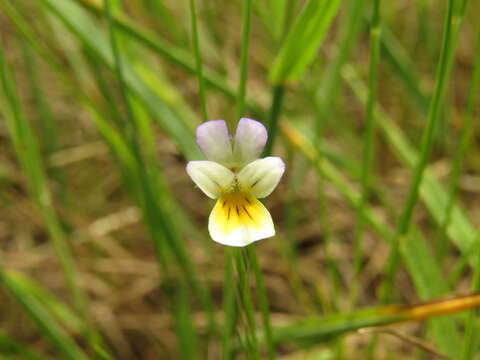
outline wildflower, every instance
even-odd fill
[[[259,240],[274,236],[275,230],[270,213],[258,199],[264,198],[270,194],[278,184],[285,169],[284,162],[278,157],[271,157],[259,158],[267,140],[267,132],[263,124],[251,119],[243,118],[239,121],[234,139],[229,138],[227,126],[224,120],[214,120],[203,123],[197,129],[197,143],[208,160],[190,161],[187,165],[187,172],[197,186],[209,197],[218,200],[209,217],[208,229],[213,240],[225,245],[242,247]]]

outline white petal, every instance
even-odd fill
[[[241,118],[237,127],[234,142],[233,155],[236,166],[242,166],[258,158],[262,152],[267,140],[267,131],[263,124],[254,120],[246,118]]]
[[[227,126],[224,120],[211,120],[213,121],[208,121],[198,126],[196,131],[197,143],[208,160],[214,161],[227,166],[230,166],[232,162],[232,148]]]
[[[186,170],[188,174],[199,188],[208,196],[214,199],[219,197],[222,191],[228,190],[233,185],[234,179],[234,175],[230,170],[215,162],[209,161],[190,161],[187,165]]]
[[[225,197],[218,199],[216,204],[210,215],[208,229],[213,240],[221,244],[232,246],[241,247],[246,246],[256,241],[276,235],[272,219],[270,214],[263,204],[252,196],[240,193],[234,194],[229,194]]]
[[[266,158],[255,160],[244,167],[237,176],[238,182],[244,191],[249,192],[257,198],[263,198],[269,195],[275,188],[278,184],[285,170],[285,165],[281,158],[277,157],[266,157]]]

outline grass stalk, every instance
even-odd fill
[[[440,226],[440,233],[438,234],[439,244],[439,250],[440,258],[444,257],[447,246],[447,229],[450,224],[454,205],[461,173],[463,168],[464,160],[470,149],[474,132],[474,127],[473,114],[475,99],[479,88],[480,76],[480,30],[477,36],[475,51],[475,55],[474,66],[468,94],[466,109],[463,119],[463,126],[455,155],[454,153],[452,168],[447,192],[448,199]]]
[[[1,101],[6,100],[3,107],[10,136],[21,166],[26,176],[30,194],[45,224],[46,229],[60,263],[63,275],[76,312],[84,321],[82,325],[82,331],[86,337],[87,342],[95,356],[102,358],[108,358],[108,354],[104,349],[101,338],[94,328],[89,312],[87,295],[82,285],[75,258],[66,237],[65,232],[53,204],[52,195],[48,186],[48,181],[35,134],[33,129],[26,118],[19,101],[13,76],[3,52],[0,48],[0,71],[2,86],[2,93]],[[28,312],[28,304],[24,303]],[[36,320],[40,325],[41,320]],[[6,282],[6,286],[11,283]],[[12,293],[16,296],[16,292]]]
[[[380,59],[380,42],[381,34],[380,11],[380,0],[375,0],[373,6],[373,11],[370,32],[370,56],[368,90],[366,110],[366,126],[363,137],[363,159],[360,178],[362,193],[355,232],[354,249],[354,273],[357,279],[361,268],[363,257],[363,241],[365,222],[363,209],[368,201],[370,193],[371,174],[374,170],[373,167],[375,152],[375,143],[376,125],[374,109],[377,98],[377,84],[378,70]],[[352,295],[355,296],[355,285],[352,288]],[[356,301],[352,299],[353,304]],[[358,283],[354,280],[353,283]]]
[[[363,0],[352,0],[347,3],[345,25],[341,27],[341,31],[339,35],[339,47],[332,61],[329,62],[322,77],[322,80],[316,92],[316,101],[318,104],[320,114],[327,120],[331,114],[331,110],[334,100],[338,94],[338,87],[340,83],[340,72],[343,66],[350,56],[354,45],[360,31],[362,20],[362,16],[366,2]]]
[[[245,336],[247,344],[248,356],[249,358],[260,359],[260,355],[257,336],[255,316],[255,310],[250,285],[250,270],[249,257],[245,249],[236,249],[235,260],[237,272],[238,290],[238,300],[239,306],[243,313],[246,319],[246,331]]]
[[[251,24],[252,4],[252,0],[243,0],[242,19],[242,28],[241,51],[240,74],[240,79],[238,88],[237,99],[237,119],[238,119],[244,116],[246,99],[246,87],[248,75],[249,46]]]
[[[468,360],[473,359],[479,344],[478,337],[474,335],[478,334],[478,310],[474,309],[475,310],[471,310],[467,319],[465,327],[465,334],[460,359],[463,360]],[[476,247],[475,251],[476,255],[476,262],[472,279],[471,288],[472,292],[476,293],[480,292],[480,231],[476,238]]]
[[[408,192],[406,201],[397,226],[396,232],[392,240],[392,244],[387,262],[386,275],[383,285],[383,299],[387,300],[391,297],[396,271],[400,261],[400,244],[408,234],[413,214],[418,198],[419,190],[433,145],[434,134],[440,118],[439,113],[449,73],[448,73],[450,62],[452,61],[454,49],[452,27],[452,16],[455,3],[454,0],[448,0],[444,24],[444,30],[442,40],[442,46],[437,71],[434,90],[428,113],[427,120],[422,136],[418,160],[413,171],[413,179]]]
[[[131,106],[127,87],[124,80],[123,67],[116,38],[115,23],[112,19],[111,12],[111,0],[105,0],[105,16],[108,23],[111,47],[114,60],[114,71],[116,75],[121,95],[126,108],[127,122],[125,129],[126,135],[138,164],[136,168],[139,174],[140,188],[143,188],[145,192],[141,195],[140,200],[144,205],[144,213],[152,227],[155,234],[157,230],[153,224],[159,222],[151,216],[158,212],[154,200],[155,195],[153,191],[149,176],[145,168],[146,164],[142,156],[141,150],[139,142],[140,136],[136,120]],[[189,351],[183,354],[189,357],[191,353],[195,351],[195,331],[192,322],[184,320],[192,318],[191,311],[186,297],[184,289],[180,289],[180,300],[178,304],[180,308],[174,312],[178,326],[177,334],[179,343],[183,346],[188,346]],[[209,315],[209,320],[210,330],[214,331],[215,325],[212,306],[209,299],[205,298],[205,293],[202,286],[198,282],[196,277],[184,251],[174,238],[172,240],[173,250],[179,257],[180,264],[187,272],[187,276],[196,288],[200,290],[199,294],[204,302],[205,307]],[[167,263],[164,252],[166,248],[162,243],[155,241],[155,245],[159,261],[160,268],[167,271]]]
[[[285,90],[284,85],[280,84],[281,85],[274,85],[272,89],[272,101],[269,113],[267,126],[268,128],[268,136],[267,143],[264,150],[264,155],[267,156],[271,155],[276,137],[278,132],[278,122],[281,112],[283,99]]]
[[[268,351],[268,359],[274,359],[274,352],[270,322],[268,304],[263,278],[254,249],[247,248],[241,254],[242,262],[237,252],[237,267],[241,291],[245,294],[242,297],[243,310],[246,316],[249,329],[247,336],[250,340],[254,357],[259,357],[258,342],[256,336],[255,315],[249,283],[250,269],[254,272],[257,288],[257,292],[262,313],[262,318],[267,339]],[[251,24],[252,4],[252,0],[243,0],[242,23],[241,57],[240,72],[240,79],[237,98],[237,118],[243,117],[245,110],[246,87],[248,74],[249,41]],[[244,271],[244,274],[239,272]]]
[[[45,97],[43,88],[39,74],[39,66],[38,62],[27,42],[23,39],[22,44],[22,51],[26,66],[29,80],[29,84],[32,91],[33,100],[35,104],[37,118],[40,123],[40,127],[44,141],[40,144],[47,158],[60,149],[59,137],[56,120],[49,104]],[[68,193],[65,175],[61,168],[47,168],[47,174],[51,174],[52,178],[59,184],[60,192],[60,198],[63,203],[68,203]]]
[[[197,23],[197,13],[196,4],[195,0],[189,0],[190,11],[191,19],[191,23],[192,41],[194,50],[194,54],[196,67],[196,74],[198,83],[199,91],[200,104],[202,116],[203,121],[208,121],[208,115],[206,99],[205,81],[204,81],[202,60],[200,46],[199,35]]]
[[[223,310],[225,318],[224,323],[223,350],[223,359],[228,360],[233,358],[233,338],[235,330],[235,326],[237,319],[237,313],[235,303],[235,294],[234,261],[234,249],[227,249],[225,256],[224,288],[223,297]]]
[[[480,75],[480,31],[478,31],[473,74],[470,86],[465,116],[464,117],[464,127],[461,135],[459,147],[456,154],[452,171],[449,193],[449,200],[448,204],[450,211],[446,212],[445,221],[442,227],[442,235],[446,233],[446,229],[451,219],[450,213],[457,189],[464,158],[470,148],[473,131],[473,111],[475,100],[475,95],[477,95],[478,84]],[[478,311],[473,309],[470,313],[465,326],[465,336],[460,360],[466,360],[473,359],[476,352],[475,349],[478,349],[478,340],[475,336],[478,332]],[[476,260],[471,288],[473,292],[480,292],[480,232],[476,238],[475,246]]]
[[[2,84],[2,100],[6,101],[3,107],[9,134],[23,170],[26,175],[30,192],[34,202],[43,218],[52,242],[58,256],[66,282],[76,310],[87,318],[86,295],[82,289],[75,260],[66,238],[63,230],[52,203],[52,199],[39,151],[36,137],[22,110],[15,86],[15,81],[2,49],[0,49],[0,72]]]
[[[265,338],[267,347],[268,359],[272,360],[276,358],[275,347],[273,341],[272,329],[270,321],[270,314],[269,305],[262,273],[261,270],[254,247],[251,246],[246,248],[251,266],[255,277],[258,300],[261,312],[264,330],[265,334]]]
[[[124,73],[122,61],[119,51],[117,38],[115,24],[112,18],[111,0],[104,0],[104,14],[107,21],[109,33],[109,38],[113,59],[113,67],[117,80],[123,102],[126,110],[127,126],[126,130],[128,139],[134,144],[136,151],[139,151],[136,123],[129,99],[128,89],[125,85]]]

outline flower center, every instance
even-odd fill
[[[221,225],[222,229],[225,233],[229,233],[240,227],[251,227],[255,228],[260,227],[263,219],[262,205],[257,199],[248,193],[242,192],[238,190],[226,193],[225,193],[219,198],[215,206],[214,213],[216,223]]]

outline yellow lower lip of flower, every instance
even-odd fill
[[[275,233],[272,220],[268,211],[261,202],[251,195],[243,192],[233,192],[222,195],[218,200],[210,216],[209,225],[210,234],[214,240],[220,243],[235,246],[245,246],[252,242],[265,238],[273,236]]]

